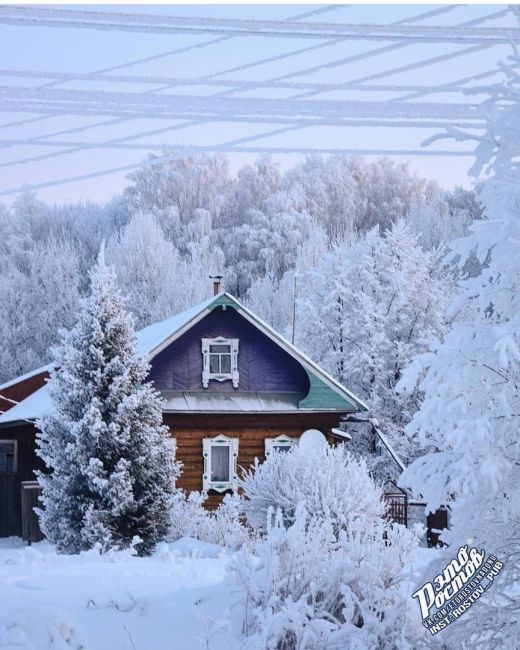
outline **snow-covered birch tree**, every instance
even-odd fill
[[[402,439],[401,429],[410,419],[418,404],[419,394],[401,396],[394,390],[403,370],[417,353],[425,350],[427,339],[443,331],[446,300],[450,290],[450,278],[443,268],[438,250],[424,251],[407,225],[399,220],[386,233],[374,228],[352,245],[350,241],[338,244],[301,280],[298,307],[297,343],[313,358],[370,405],[372,414],[378,418],[392,437],[405,460],[409,453],[407,440]]]
[[[444,533],[444,539],[455,547],[471,539],[475,545],[498,557],[505,566],[485,604],[471,609],[449,633],[455,647],[488,648],[514,648],[520,637],[520,602],[518,598],[520,575],[520,441],[519,430],[520,404],[520,169],[518,159],[520,144],[520,75],[511,67],[505,67],[507,81],[495,90],[486,105],[489,115],[487,132],[479,141],[474,174],[483,169],[488,174],[480,195],[486,210],[483,220],[474,222],[467,237],[453,244],[453,254],[460,257],[461,265],[472,251],[478,256],[482,269],[478,276],[469,276],[461,281],[459,294],[454,306],[459,314],[443,341],[432,346],[429,352],[415,360],[404,376],[402,387],[414,390],[417,381],[426,398],[408,428],[427,452],[412,464],[402,476],[402,484],[423,495],[430,510],[448,502],[451,507],[451,530]],[[453,130],[450,134],[460,139],[472,137]],[[517,67],[520,58],[515,54],[513,62]]]
[[[55,349],[54,362],[57,367],[49,384],[54,410],[38,422],[37,452],[49,470],[38,475],[43,489],[43,507],[39,513],[42,530],[62,553],[74,553],[97,546],[103,551],[113,548],[124,548],[136,543],[138,553],[147,555],[168,532],[174,478],[178,469],[162,418],[161,404],[158,394],[146,380],[149,365],[137,352],[132,318],[126,312],[116,285],[114,271],[105,264],[103,248],[92,272],[90,294],[82,303],[77,322],[70,331],[64,332],[61,345]]]

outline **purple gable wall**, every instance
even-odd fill
[[[239,351],[238,360],[240,377],[238,389],[233,389],[230,379],[223,382],[211,381],[207,391],[232,392],[240,391],[263,392],[295,392],[308,393],[309,382],[306,372],[299,363],[241,316],[229,306],[226,310],[216,309],[155,357],[151,363],[150,379],[154,381],[155,387],[160,390],[204,390],[202,386],[202,364],[201,339],[220,336],[239,339]]]

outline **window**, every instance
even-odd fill
[[[230,489],[235,489],[238,478],[237,474],[238,442],[238,438],[229,438],[223,435],[220,435],[214,438],[209,438],[203,439],[203,455],[204,461],[203,490],[207,491],[211,489],[219,492],[223,492]]]
[[[12,440],[0,440],[0,473],[12,473],[17,471],[17,442]]]
[[[298,444],[298,439],[289,437],[285,435],[281,435],[276,438],[265,438],[265,454],[266,458],[270,456],[274,451],[282,452],[287,452],[294,446]]]
[[[238,388],[239,379],[238,364],[238,357],[239,339],[228,339],[221,337],[210,339],[206,338],[202,339],[203,368],[202,377],[202,383],[204,388],[208,388],[210,380],[222,381],[231,380],[234,388]]]

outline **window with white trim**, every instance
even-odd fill
[[[294,446],[298,444],[298,439],[296,438],[289,437],[285,435],[281,435],[275,438],[266,438],[264,442],[265,442],[265,453],[266,459],[275,451],[284,453],[289,451]]]
[[[13,473],[17,471],[17,440],[0,440],[0,473]]]
[[[207,438],[203,439],[203,456],[204,460],[203,491],[214,490],[220,492],[236,488],[238,479],[237,470],[238,452],[239,438],[230,438],[224,435],[220,435],[213,438]]]
[[[210,380],[222,381],[231,380],[234,388],[238,388],[239,381],[238,362],[239,339],[231,339],[220,337],[214,338],[202,338],[202,345],[203,364],[202,379],[203,388],[208,388]]]

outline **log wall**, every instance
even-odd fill
[[[43,468],[43,462],[35,455],[35,427],[29,424],[18,426],[12,426],[0,429],[0,440],[17,440],[17,471],[13,473],[0,473],[0,537],[15,535],[20,536],[22,531],[21,508],[21,481],[31,481],[35,480],[34,470]]]
[[[297,413],[293,414],[250,415],[220,414],[205,415],[197,414],[165,414],[165,421],[177,443],[177,459],[183,463],[183,471],[177,483],[178,487],[188,491],[202,491],[203,461],[202,439],[225,435],[231,438],[239,438],[238,466],[240,476],[241,468],[248,469],[257,457],[262,462],[265,458],[264,438],[275,438],[281,435],[299,438],[305,430],[313,428],[318,429],[326,435],[328,440],[332,443],[331,428],[339,425],[341,414],[307,414]],[[217,493],[210,493],[207,503],[208,508],[218,507],[224,495]]]

